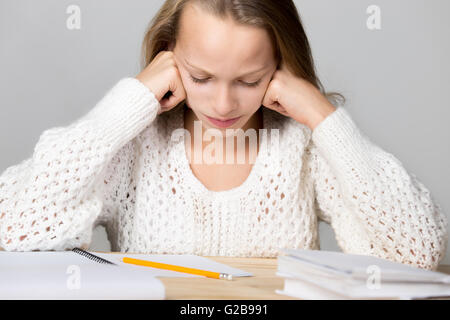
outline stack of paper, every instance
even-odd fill
[[[278,259],[278,268],[276,274],[285,280],[283,290],[276,290],[276,293],[303,299],[407,299],[438,297],[450,297],[450,276],[444,273],[431,271],[367,255],[347,254],[340,252],[300,249],[281,249],[281,253]]]

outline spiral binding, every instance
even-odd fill
[[[97,256],[93,254],[78,248],[73,248],[72,251],[77,253],[89,259],[99,263],[105,264],[109,264],[116,265],[116,264],[107,260]]]

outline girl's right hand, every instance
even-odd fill
[[[160,104],[162,108],[158,111],[158,115],[173,108],[181,102],[186,99],[186,93],[182,83],[181,77],[175,61],[173,51],[160,51],[146,68],[135,77],[144,84],[153,93]]]

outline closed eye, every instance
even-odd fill
[[[199,79],[192,76],[190,76],[191,79],[194,83],[203,84],[209,81],[209,78],[203,79]],[[262,80],[258,80],[258,81],[252,83],[242,82],[243,85],[250,87],[257,87],[261,81]]]

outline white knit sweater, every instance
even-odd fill
[[[435,269],[444,256],[447,244],[447,219],[426,188],[413,174],[409,175],[397,159],[374,144],[359,130],[344,107],[339,107],[312,131],[307,126],[263,107],[263,122],[268,134],[262,136],[261,147],[249,176],[242,185],[227,191],[210,191],[194,176],[185,152],[184,139],[173,139],[173,130],[184,127],[182,107],[157,115],[160,106],[153,93],[135,78],[124,78],[117,83],[90,112],[69,126],[53,128],[42,133],[31,157],[17,165],[7,168],[0,177],[0,247],[6,250],[26,251],[37,250],[63,250],[90,244],[93,228],[100,224],[105,226],[114,251],[145,253],[193,254],[210,256],[277,257],[279,247],[319,249],[318,218],[330,223],[335,232],[338,244],[344,252],[371,255],[427,269]],[[279,147],[275,149],[272,138],[272,128],[279,129]]]

